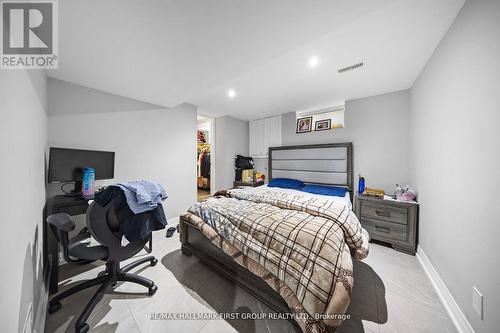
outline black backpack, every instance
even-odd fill
[[[234,165],[235,165],[235,169],[247,170],[248,169],[254,169],[254,162],[252,158],[251,157],[247,157],[240,155],[236,155]]]
[[[236,155],[234,164],[235,168],[235,181],[241,181],[242,179],[242,170],[253,169],[254,169],[254,162],[252,158],[251,157],[247,157],[240,155]]]

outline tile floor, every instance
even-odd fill
[[[157,293],[150,297],[144,287],[128,283],[119,284],[114,291],[106,295],[93,312],[88,322],[92,332],[253,332],[261,333],[290,332],[294,329],[290,322],[283,320],[163,320],[150,320],[151,313],[195,313],[212,314],[216,312],[269,313],[273,311],[235,285],[223,278],[200,262],[195,256],[187,257],[181,254],[178,233],[171,238],[165,238],[165,231],[154,233],[153,253],[159,261],[155,267],[145,265],[132,271],[154,280],[158,287]],[[355,285],[349,310],[352,319],[345,321],[339,329],[340,333],[385,332],[403,333],[408,332],[456,332],[428,279],[415,257],[400,253],[382,245],[372,244],[369,255],[363,262],[354,262]],[[81,311],[97,288],[93,288],[62,301],[63,307],[57,312],[46,317],[46,332],[73,332],[73,326]],[[96,265],[66,265],[61,268],[60,279],[60,291],[82,280],[95,277],[103,268]],[[136,258],[147,254],[141,252]]]

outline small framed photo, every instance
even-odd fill
[[[323,120],[320,120],[315,122],[315,131],[319,131],[330,130],[331,128],[331,119],[327,119]]]
[[[312,130],[312,117],[303,117],[305,118],[301,118],[297,119],[297,122],[296,133],[304,133],[311,132]]]

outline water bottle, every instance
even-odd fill
[[[85,199],[92,199],[94,196],[95,176],[95,172],[94,169],[89,167],[84,167],[86,168],[83,168],[82,194]]]
[[[359,179],[358,186],[358,193],[361,194],[364,192],[365,188],[365,181],[364,177],[363,177],[360,175],[358,175]]]

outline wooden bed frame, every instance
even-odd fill
[[[284,299],[260,278],[241,266],[204,236],[191,222],[181,217],[179,221],[179,228],[182,254],[189,256],[194,255],[207,265],[226,278],[230,280],[278,313],[290,313],[290,310]],[[269,179],[272,179],[273,152],[280,150],[299,150],[333,148],[347,148],[346,169],[347,177],[345,184],[336,184],[328,183],[324,185],[334,185],[347,187],[350,192],[352,201],[353,172],[352,153],[352,143],[330,143],[330,144],[291,146],[269,148]],[[294,320],[290,320],[298,333],[302,331],[298,325]]]
[[[179,230],[181,242],[181,250],[183,254],[189,256],[194,255],[204,263],[229,280],[233,282],[278,313],[290,313],[290,310],[283,298],[276,292],[265,282],[260,278],[241,266],[204,236],[199,230],[188,221],[181,217],[179,223]],[[296,322],[292,320],[297,332],[303,332]]]

